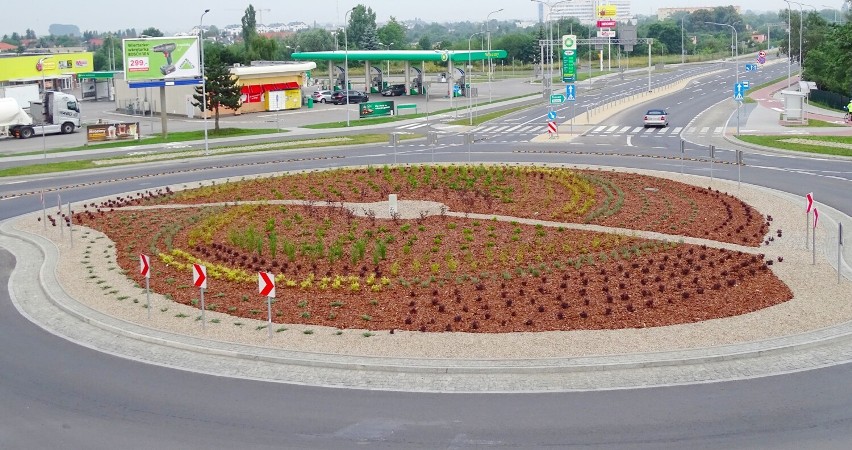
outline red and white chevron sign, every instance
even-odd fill
[[[819,215],[817,208],[813,208],[814,217],[813,220],[813,228],[816,229],[817,227]]]
[[[199,288],[206,289],[207,287],[207,282],[206,267],[199,264],[193,264],[193,282],[194,286]]]
[[[807,193],[806,196],[807,204],[806,209],[806,213],[810,213],[813,207],[814,200],[813,193]]]
[[[274,275],[268,272],[258,272],[258,285],[260,294],[274,299],[276,295],[275,290],[275,284]]]
[[[557,132],[557,126],[555,122],[548,122],[548,132],[551,134],[556,134]]]
[[[150,260],[147,255],[139,254],[140,264],[140,274],[145,278],[150,278]]]

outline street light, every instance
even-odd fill
[[[791,34],[792,30],[791,15],[791,6],[789,0],[784,0],[788,5],[788,20],[787,24],[788,34],[788,45],[787,49],[788,63],[788,89],[791,85],[791,79],[792,81],[791,72],[792,57],[791,50]]]
[[[206,94],[206,83],[204,62],[203,41],[204,40],[203,33],[203,19],[206,14],[210,12],[210,9],[206,9],[200,17],[199,32],[200,36],[199,49],[201,56],[201,70],[202,92],[202,108],[204,127],[204,135],[205,155],[209,154],[207,110],[208,100]]]
[[[44,61],[53,57],[51,56],[46,56],[41,58],[40,58],[37,65],[41,73],[42,83],[42,92],[45,93],[46,91],[46,85],[44,73]],[[45,129],[45,125],[44,118],[42,118],[41,129],[42,127],[43,153],[43,158],[46,159],[46,148]],[[43,94],[42,101],[42,110],[43,114],[48,105],[44,105],[44,101],[45,96]]]
[[[489,98],[489,102],[493,101],[492,100],[492,93],[491,89],[492,73],[491,48],[490,15],[501,12],[505,9],[501,8],[491,12],[487,15],[486,22],[486,29],[487,51],[488,52],[486,56],[488,64],[488,76]]]
[[[380,46],[385,46],[387,51],[389,51],[391,46],[395,44],[396,43],[392,42],[388,44],[384,44],[380,42],[379,43]],[[388,59],[387,62],[387,74],[389,80],[390,78],[390,59]],[[388,84],[390,84],[389,81]]]
[[[346,100],[347,120],[347,127],[351,126],[350,125],[350,117],[349,98],[348,85],[349,87],[348,78],[348,34],[347,30],[348,26],[348,21],[347,16],[355,9],[354,7],[345,12],[344,17],[344,27],[345,49],[344,83],[344,86],[342,91],[344,95]]]
[[[548,6],[548,21],[549,27],[548,50],[548,56],[549,66],[548,79],[546,83],[543,82],[543,90],[545,87],[550,88],[553,77],[553,38],[552,15],[552,8],[562,3],[566,3],[573,0],[562,0],[554,2],[553,1],[549,2],[544,0],[529,0],[532,2],[540,3]],[[545,73],[542,67],[542,75]]]
[[[732,34],[735,44],[736,53],[734,58],[735,68],[735,85],[739,84],[738,57],[738,44],[737,31],[733,25],[713,22],[703,22],[709,24],[720,26],[726,26],[732,28]],[[737,135],[739,135],[740,127],[740,116],[739,112],[741,103],[738,101],[737,110]]]
[[[684,14],[681,19],[681,36],[682,40],[681,45],[682,43],[681,53],[682,57],[681,59],[683,64],[685,63],[684,38],[684,18],[687,16]]]
[[[473,37],[482,34],[482,32],[477,32],[472,34],[469,38],[468,54],[469,60],[467,71],[467,82],[469,87],[465,88],[465,91],[468,98],[469,106],[469,125],[473,126],[472,125],[472,119],[473,115],[472,108],[472,77],[470,72],[472,67],[471,48],[471,42]]]

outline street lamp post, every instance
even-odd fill
[[[488,76],[489,98],[489,102],[493,101],[492,100],[492,93],[491,89],[492,73],[491,48],[491,42],[490,19],[491,15],[503,11],[503,7],[499,9],[491,12],[487,15],[486,24],[487,56],[486,54],[488,65]]]
[[[789,0],[784,0],[788,5],[788,20],[787,24],[788,34],[788,45],[787,49],[788,69],[788,89],[791,85],[791,79],[792,81],[791,72],[791,65],[792,61],[791,48],[791,35],[792,31],[791,14],[791,6]]]
[[[199,29],[200,38],[199,43],[199,49],[201,57],[201,71],[202,93],[202,110],[204,126],[204,137],[205,155],[209,154],[208,128],[207,113],[208,100],[206,93],[206,83],[204,61],[203,40],[204,42],[203,29],[203,20],[205,15],[211,10],[206,8],[200,18]]]
[[[39,69],[41,73],[42,83],[42,93],[46,92],[46,85],[44,73],[44,61],[53,57],[51,56],[46,56],[39,59],[38,64]],[[42,128],[43,154],[43,158],[46,159],[46,148],[45,127],[44,118],[42,118],[41,128]],[[43,111],[48,106],[42,104]],[[45,97],[43,94],[42,99],[43,103]]]
[[[344,79],[344,86],[342,91],[344,96],[346,100],[347,120],[347,127],[351,126],[350,125],[349,91],[348,88],[349,87],[348,78],[348,34],[347,30],[348,26],[348,21],[347,16],[355,9],[352,8],[345,12],[344,19],[345,56]]]
[[[385,46],[387,51],[391,50],[390,49],[390,46],[394,45],[394,41],[388,44],[384,44],[380,42],[379,45],[384,46]],[[390,77],[390,59],[388,59],[387,62],[387,76]],[[387,83],[390,85],[390,82]]]
[[[713,22],[706,22],[704,23],[720,26],[729,26],[732,30],[732,35],[734,39],[736,52],[735,53],[734,61],[735,65],[735,82],[737,86],[739,83],[738,58],[738,44],[737,31],[733,25]],[[737,135],[739,135],[740,129],[740,116],[739,112],[741,103],[737,101]]]
[[[684,40],[684,19],[687,15],[683,15],[681,19],[681,41],[682,46],[681,51],[681,63],[684,64],[685,62]]]
[[[549,2],[544,0],[529,0],[532,2],[540,3],[548,6],[548,12],[547,17],[549,30],[548,41],[548,56],[547,58],[549,66],[548,77],[547,83],[543,83],[543,90],[546,86],[548,89],[551,85],[553,77],[553,36],[552,11],[553,7],[573,0],[562,0],[554,2],[552,1]],[[543,60],[541,64],[545,64]],[[542,75],[544,71],[542,67]]]
[[[472,125],[472,119],[473,115],[472,108],[472,83],[471,70],[472,66],[471,47],[471,42],[473,37],[482,34],[482,32],[477,32],[472,34],[469,38],[468,54],[469,58],[467,69],[468,73],[468,78],[467,82],[469,87],[465,89],[466,94],[468,98],[469,108],[469,125],[473,126]]]

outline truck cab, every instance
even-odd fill
[[[31,120],[21,122],[23,123],[8,124],[9,134],[17,138],[29,138],[37,134],[69,134],[81,127],[79,103],[74,95],[52,91],[46,91],[43,95],[41,102],[31,102],[30,109]]]

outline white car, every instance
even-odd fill
[[[312,93],[312,97],[315,102],[320,103],[328,103],[332,102],[331,97],[333,93],[331,90],[318,90]]]
[[[665,110],[659,109],[653,109],[647,111],[643,118],[644,127],[654,126],[667,127],[668,125],[668,114]]]

